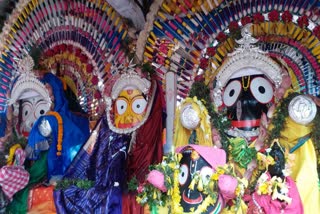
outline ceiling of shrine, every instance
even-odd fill
[[[296,91],[319,96],[320,65],[320,2],[315,0],[307,1],[296,0],[288,1],[273,0],[255,1],[251,0],[241,1],[204,0],[200,1],[182,0],[139,1],[121,0],[111,0],[107,1],[99,0],[79,0],[75,1],[57,0],[40,1],[36,0],[22,0],[18,1],[0,1],[0,24],[2,29],[0,36],[0,111],[5,112],[8,92],[15,76],[19,74],[16,61],[20,59],[34,47],[40,47],[44,52],[47,64],[52,71],[60,70],[59,75],[64,76],[79,97],[80,105],[93,117],[97,112],[96,108],[105,88],[111,83],[112,77],[120,72],[121,65],[128,62],[126,58],[128,52],[136,53],[135,62],[150,62],[156,71],[158,80],[165,88],[165,73],[170,70],[177,74],[177,85],[178,99],[186,97],[195,77],[200,74],[204,75],[206,82],[210,84],[219,71],[219,67],[227,55],[237,47],[235,41],[239,38],[240,28],[246,24],[252,23],[252,35],[259,39],[258,46],[280,62],[289,72]]]

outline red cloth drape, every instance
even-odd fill
[[[139,182],[143,182],[145,180],[148,170],[149,165],[154,164],[160,163],[162,161],[163,153],[162,136],[163,138],[163,110],[162,106],[163,102],[163,94],[159,85],[158,87],[155,96],[152,108],[148,119],[143,126],[138,129],[136,138],[136,142],[131,153],[129,154],[127,164],[127,178],[130,180],[135,175]]]
[[[161,86],[157,85],[157,90],[154,99],[153,105],[148,119],[142,127],[137,131],[136,142],[133,147],[132,151],[129,155],[127,161],[127,175],[128,181],[135,176],[141,184],[145,179],[148,172],[149,165],[160,163],[162,161],[163,153],[163,133],[164,111],[163,113],[164,99],[163,94],[161,88]],[[130,195],[126,194],[128,195],[123,196],[123,200],[122,213],[133,214],[143,213],[143,209],[135,200],[135,195]]]

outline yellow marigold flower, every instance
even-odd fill
[[[238,185],[235,191],[236,196],[239,196],[241,192],[241,189]]]
[[[171,169],[175,169],[176,164],[174,162],[170,162],[168,165]]]
[[[198,100],[196,96],[194,96],[193,99],[194,102],[197,102]]]
[[[222,168],[218,168],[217,170],[217,174],[221,175],[225,173],[225,170]]]
[[[219,177],[219,174],[218,173],[214,173],[211,177],[212,180],[217,181]]]
[[[266,183],[264,183],[260,185],[257,192],[259,195],[264,194],[268,194],[268,184]]]
[[[262,153],[258,152],[257,155],[257,160],[262,161],[264,161],[266,159],[266,155]]]

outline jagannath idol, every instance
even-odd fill
[[[19,60],[16,73],[17,77],[13,81],[8,106],[12,109],[14,118],[13,125],[17,135],[26,137],[27,138],[32,128],[35,121],[41,116],[46,114],[50,109],[52,103],[48,89],[39,79],[34,72],[35,69],[38,70],[42,69],[42,64],[34,60],[34,55],[36,55],[37,50],[32,48],[30,55],[26,55],[23,59]]]
[[[305,213],[310,213],[319,212],[320,192],[318,187],[317,158],[314,147],[318,148],[317,144],[313,144],[317,137],[311,133],[318,131],[313,127],[316,127],[316,118],[319,118],[316,105],[310,96],[304,95],[294,92],[291,86],[291,79],[287,71],[291,69],[280,59],[274,60],[267,53],[262,51],[253,44],[259,41],[252,37],[250,31],[250,26],[245,26],[242,30],[242,34],[243,38],[237,41],[240,45],[234,52],[229,55],[218,70],[216,75],[212,81],[214,83],[212,93],[214,107],[219,114],[224,114],[231,125],[227,130],[219,130],[221,136],[225,136],[229,145],[227,151],[229,155],[230,161],[237,163],[238,169],[241,174],[249,179],[256,168],[256,152],[269,146],[273,139],[278,138],[281,146],[285,148],[296,156],[296,161],[292,169],[292,178],[296,182],[303,204]]]
[[[138,191],[137,200],[141,205],[147,205],[152,213],[229,213],[229,209],[233,213],[245,213],[247,207],[241,199],[247,184],[247,180],[238,178],[234,172],[233,165],[226,165],[226,154],[224,150],[212,147],[191,144],[185,146],[179,147],[173,152],[165,156],[160,164],[151,166],[152,171],[147,176],[145,182],[133,185],[132,189]]]
[[[213,90],[213,100],[214,106],[218,109],[226,108],[226,116],[231,122],[231,127],[225,132],[232,137],[239,137],[244,138],[249,144],[257,139],[260,133],[260,125],[265,121],[261,121],[263,116],[267,114],[269,108],[275,101],[274,90],[280,87],[283,73],[280,66],[264,52],[253,44],[259,41],[252,37],[250,31],[250,26],[246,26],[242,30],[241,36],[244,37],[236,42],[240,45],[235,51],[229,55],[219,69],[217,74],[214,80],[215,86]]]
[[[145,181],[136,183],[133,180],[131,189],[138,192],[137,201],[142,205],[147,205],[152,213],[219,213],[223,212],[228,213],[229,209],[237,213],[244,213],[247,207],[241,199],[247,184],[246,179],[239,179],[235,173],[233,165],[226,165],[226,154],[224,150],[214,147],[212,141],[210,121],[210,117],[206,108],[202,102],[195,97],[191,98],[189,97],[182,101],[176,112],[174,138],[174,142],[177,147],[176,151],[169,154],[164,157],[162,163],[150,166],[152,170],[148,175]]]
[[[2,176],[0,180],[1,192],[1,206],[2,212],[5,212],[6,206],[13,200],[13,196],[27,185],[30,177],[28,171],[24,168],[24,164],[26,157],[26,153],[24,150],[27,142],[27,138],[32,127],[37,118],[46,113],[50,108],[51,102],[48,91],[44,84],[42,84],[32,71],[35,63],[31,56],[27,55],[23,58],[17,61],[17,66],[16,77],[13,81],[8,102],[7,123],[4,145],[4,154],[7,155],[5,163],[1,163],[1,167],[0,172]],[[15,180],[11,175],[15,175]]]
[[[53,186],[57,181],[61,179],[64,173],[82,145],[87,139],[89,135],[89,124],[88,119],[74,114],[69,111],[68,101],[63,88],[63,84],[59,78],[53,74],[44,72],[39,81],[34,78],[26,84],[23,78],[17,80],[16,87],[11,91],[14,92],[12,98],[21,97],[15,94],[21,90],[29,92],[33,89],[36,93],[29,93],[43,96],[45,100],[48,100],[48,112],[43,112],[34,123],[28,137],[28,142],[25,149],[27,157],[30,163],[26,168],[30,174],[30,178],[27,186],[14,196],[13,200],[6,209],[6,212],[13,213],[39,212],[44,209],[49,213],[56,211],[52,202],[53,194]]]
[[[57,188],[54,193],[56,209],[58,213],[80,213],[85,210],[88,213],[144,213],[144,208],[135,201],[135,195],[127,192],[127,181],[134,178],[142,182],[148,172],[149,165],[157,163],[161,161],[163,153],[162,143],[163,119],[163,95],[159,86],[155,80],[151,81],[141,76],[137,72],[139,67],[131,64],[127,67],[117,68],[119,72],[124,71],[112,85],[111,94],[106,94],[106,100],[107,106],[103,117],[98,122],[88,141],[80,151],[65,174],[64,178]]]

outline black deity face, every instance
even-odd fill
[[[194,208],[195,211],[199,205],[204,201],[207,195],[197,189],[197,185],[195,185],[193,190],[189,189],[190,184],[194,175],[199,172],[201,178],[203,182],[209,182],[210,178],[214,171],[207,161],[201,157],[197,151],[190,147],[187,147],[182,153],[182,158],[180,162],[179,184],[180,184],[179,188],[181,197],[180,203],[183,208],[184,212],[190,212],[190,209]],[[217,207],[218,199],[214,206],[207,207],[207,213],[211,213]]]
[[[271,82],[263,75],[252,75],[248,76],[245,76],[232,79],[227,83],[223,93],[223,102],[227,109],[228,118],[231,120],[231,126],[246,131],[250,131],[260,126],[260,119],[263,112],[267,114],[268,108],[273,100],[273,86]]]

